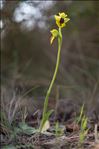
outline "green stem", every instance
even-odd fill
[[[47,110],[48,105],[48,101],[52,88],[57,75],[58,70],[60,61],[60,56],[62,41],[62,37],[61,28],[59,28],[59,32],[58,41],[58,51],[56,65],[53,77],[49,87],[45,98],[44,105],[43,116],[41,122],[40,129],[40,133],[42,130],[42,128],[45,122],[45,117]]]

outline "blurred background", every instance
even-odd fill
[[[50,30],[57,27],[53,16],[59,12],[63,12],[67,13],[70,20],[67,24],[67,26],[62,30],[63,34],[63,43],[61,53],[61,61],[58,73],[57,78],[52,91],[51,96],[55,98],[70,98],[74,99],[78,102],[85,101],[89,104],[95,103],[99,102],[99,1],[76,1],[72,0],[62,1],[49,1],[25,0],[15,1],[1,0],[0,3],[1,18],[0,21],[1,43],[1,85],[3,88],[12,89],[19,94],[24,93],[32,88],[36,89],[30,92],[29,92],[28,96],[37,96],[41,97],[45,95],[54,71],[55,67],[57,52],[57,41],[56,39],[52,46],[50,44],[50,36],[51,38]]]

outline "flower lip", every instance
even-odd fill
[[[60,24],[63,24],[64,22],[64,18],[61,18],[60,20]]]

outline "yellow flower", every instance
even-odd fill
[[[50,40],[50,44],[52,44],[54,40],[58,35],[58,30],[54,29],[50,31],[52,35]]]
[[[67,18],[67,15],[63,12],[61,13],[58,14],[60,15],[55,15],[55,18],[57,26],[61,28],[65,27],[66,23],[71,19]]]

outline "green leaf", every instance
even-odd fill
[[[20,125],[19,126],[23,133],[30,135],[35,133],[39,131],[33,127],[28,126],[26,123],[20,123]]]
[[[50,122],[47,120],[46,120],[42,128],[42,132],[41,130],[42,133],[46,131],[50,128]]]
[[[48,122],[48,120],[50,116],[54,110],[49,110],[45,115],[43,122],[42,128],[41,132],[44,132],[45,131],[44,127],[45,127],[46,122]],[[48,125],[49,124],[47,124],[47,125]],[[47,129],[46,128],[46,130],[47,130]]]
[[[12,136],[12,137],[20,133],[25,133],[23,134],[31,135],[38,132],[38,129],[36,129],[33,127],[28,126],[26,123],[21,123],[18,125],[20,126],[15,128],[13,133]]]
[[[54,110],[49,110],[46,114],[46,116],[45,116],[47,120],[48,120],[50,116]]]
[[[80,116],[78,118],[77,123],[79,124],[81,121],[84,111],[84,104],[83,104],[80,111]]]

